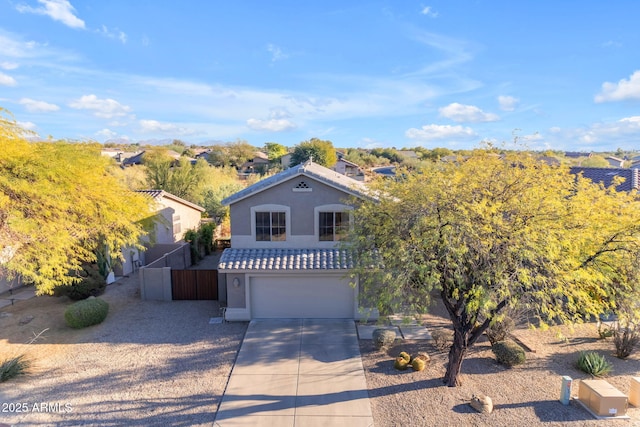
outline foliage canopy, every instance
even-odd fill
[[[326,167],[331,167],[336,163],[337,159],[335,149],[331,141],[322,140],[315,138],[313,138],[308,141],[303,141],[294,148],[291,159],[291,167],[305,162],[312,158],[314,162]]]
[[[140,237],[144,234],[144,220],[150,216],[150,202],[143,196],[127,189],[113,173],[115,166],[109,158],[101,156],[99,144],[59,142],[28,142],[24,137],[24,131],[12,120],[7,118],[0,121],[0,260],[1,274],[8,279],[19,275],[24,281],[35,284],[38,294],[52,293],[55,287],[69,284],[79,279],[71,273],[80,269],[82,264],[96,261],[96,251],[102,251],[106,247],[118,250],[123,246],[139,244]]]
[[[383,313],[401,308],[426,310],[434,292],[439,294],[452,322],[454,335],[445,382],[451,386],[458,384],[458,374],[466,352],[492,323],[499,319],[506,307],[525,308],[539,323],[580,321],[616,307],[638,289],[623,267],[636,259],[640,230],[640,207],[635,193],[619,193],[570,174],[568,168],[548,166],[526,153],[511,153],[501,156],[479,149],[467,159],[454,163],[435,163],[428,165],[418,173],[405,173],[400,180],[380,182],[374,189],[377,201],[365,200],[354,213],[354,229],[349,243],[359,256],[356,273],[360,274],[360,290],[364,297],[376,302]]]

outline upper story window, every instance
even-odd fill
[[[344,239],[349,231],[350,217],[349,212],[343,212],[319,212],[318,225],[319,223],[318,235],[320,241],[338,241]]]
[[[270,211],[266,212],[262,211],[257,211],[255,214],[255,231],[256,241],[286,241],[286,212]]]

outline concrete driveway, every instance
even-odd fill
[[[228,427],[232,426],[315,427],[341,426],[348,427],[373,427],[373,421],[354,320],[316,319],[278,319],[273,320],[254,320],[249,325],[230,378],[215,419],[215,426]]]

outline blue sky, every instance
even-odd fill
[[[136,141],[173,138],[196,144],[243,139],[256,146],[272,141],[291,146],[314,137],[331,140],[336,147],[445,147],[456,149],[477,147],[482,141],[511,142],[515,134],[527,148],[596,151],[640,149],[640,41],[638,1],[505,1],[501,0],[437,1],[262,1],[0,0],[0,106],[12,112],[16,121],[46,138],[101,141],[118,137]]]

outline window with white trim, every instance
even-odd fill
[[[286,212],[274,211],[255,211],[255,231],[256,241],[286,241]]]
[[[336,241],[343,240],[346,236],[349,230],[350,218],[350,213],[347,211],[342,211],[338,212],[319,212],[318,231],[319,241]]]

